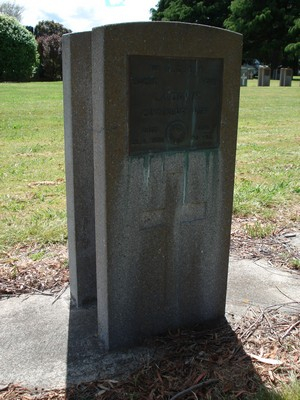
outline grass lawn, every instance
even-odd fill
[[[0,230],[0,251],[19,244],[35,244],[65,243],[67,238],[66,226],[63,123],[62,82],[42,83],[0,83],[0,205],[1,209]],[[257,80],[248,81],[248,87],[241,88],[234,210],[236,216],[245,217],[256,221],[245,226],[252,237],[270,235],[276,228],[297,220],[300,189],[299,173],[300,159],[299,147],[300,141],[300,121],[298,113],[300,108],[300,94],[299,81],[293,81],[292,87],[279,87],[278,81],[272,81],[270,87],[257,87]]]
[[[33,288],[35,283],[41,284],[41,272],[56,284],[59,275],[62,282],[67,281],[64,253],[67,238],[66,219],[62,90],[62,82],[53,83],[0,83],[0,255],[10,280],[20,278],[20,290],[24,291],[22,273],[29,269]],[[268,236],[284,228],[299,227],[300,161],[300,122],[299,118],[300,100],[300,92],[299,81],[294,81],[292,87],[279,87],[278,81],[272,81],[270,87],[257,87],[257,79],[248,82],[248,87],[241,88],[241,92],[234,207],[235,219],[241,221],[247,235],[256,238]],[[256,399],[291,400],[299,397],[300,390],[299,383],[290,384],[291,379],[284,375],[282,394],[276,392],[257,394]],[[262,339],[271,339],[271,351],[278,341],[280,327],[284,335],[289,325],[277,325],[274,331],[269,321],[270,317],[266,329],[271,329],[272,333],[259,332],[258,346],[263,348]],[[18,256],[14,259],[11,255],[10,249],[17,247],[22,250],[22,246],[30,248],[29,258],[18,260]],[[181,368],[171,367],[178,379],[178,371],[184,371],[195,342],[193,338]],[[287,355],[292,356],[299,346],[294,349],[292,338],[288,349],[283,348]],[[276,378],[280,384],[280,370],[271,369],[271,379]],[[148,387],[142,384],[146,391],[158,379],[155,365],[154,374]],[[226,355],[232,367],[235,363],[229,360],[237,353],[235,349]],[[46,266],[43,270],[41,263],[33,264],[42,259]],[[256,325],[246,318],[246,323],[251,327]],[[16,398],[14,390],[11,397],[4,396],[8,399]],[[295,364],[300,360],[295,358],[291,363]],[[227,370],[221,363],[219,368]],[[62,255],[59,261],[59,247]],[[147,364],[146,372],[151,372]],[[215,346],[212,355],[216,355]],[[139,374],[132,380],[139,379]],[[239,396],[235,392],[234,399]]]
[[[297,209],[293,207],[299,203],[300,185],[300,153],[299,149],[300,141],[300,121],[299,117],[300,101],[300,92],[299,81],[293,81],[293,87],[278,87],[278,81],[272,81],[271,87],[257,87],[257,81],[250,81],[249,86],[241,88],[236,174],[235,191],[234,214],[249,216],[255,215],[268,220],[280,220],[283,212],[288,214],[288,218],[292,220],[296,218]]]
[[[64,151],[63,126],[62,82],[48,83],[0,84],[0,205],[1,209],[0,230],[0,250],[20,243],[24,244],[35,242],[42,244],[57,242],[65,242],[67,237],[66,229]]]

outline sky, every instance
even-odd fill
[[[23,7],[24,11],[22,17],[21,23],[26,26],[35,26],[39,21],[46,20],[53,20],[62,24],[67,28],[75,32],[90,30],[95,27],[108,24],[139,21],[149,21],[150,15],[149,10],[157,5],[158,0],[16,0],[15,3]]]

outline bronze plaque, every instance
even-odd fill
[[[176,151],[215,148],[219,146],[223,73],[223,59],[199,58],[195,59],[142,56],[133,56],[129,57],[129,154],[139,154],[166,151]]]

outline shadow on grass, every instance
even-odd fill
[[[70,314],[67,389],[66,399],[70,400],[85,399],[119,400],[124,399],[155,400],[162,399],[167,400],[180,399],[257,399],[280,400],[282,397],[264,386],[259,376],[256,372],[250,358],[245,352],[240,341],[227,320],[218,328],[204,331],[199,329],[188,329],[170,332],[166,335],[147,340],[142,347],[104,354],[97,341],[96,312],[96,306],[94,305],[86,309],[71,309]],[[76,385],[75,382],[88,382]]]

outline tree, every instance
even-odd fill
[[[22,16],[23,10],[24,12],[24,7],[18,5],[14,3],[8,2],[2,2],[0,5],[0,13],[16,18],[19,22],[21,22]]]
[[[70,30],[66,28],[61,24],[53,21],[41,21],[35,26],[34,31],[34,33],[36,37],[37,38],[43,36],[49,36],[55,34],[62,36],[62,35],[67,33],[71,33],[71,30]]]
[[[154,21],[177,21],[198,23],[226,28],[243,34],[244,40],[244,58],[257,58],[275,68],[281,64],[292,67],[296,70],[298,65],[298,61],[300,56],[300,5],[299,0],[207,0],[200,1],[196,0],[159,0],[157,7],[150,10],[152,14],[151,19]]]
[[[154,21],[177,21],[195,23],[203,24],[220,27],[223,27],[223,22],[228,17],[231,0],[220,0],[216,1],[208,0],[199,1],[195,0],[160,0],[155,9],[153,8],[150,10],[152,14],[151,19]]]
[[[62,79],[62,56],[61,35],[53,34],[49,36],[42,36],[37,38],[38,48],[41,60],[41,64],[40,68],[39,75],[41,79],[53,81]]]
[[[288,31],[288,35],[290,43],[284,48],[285,53],[287,54],[288,59],[300,60],[300,18],[298,18],[294,20],[294,24],[290,27]]]
[[[66,33],[70,33],[71,31],[63,26],[62,24],[51,21],[41,21],[35,26],[34,31],[38,45],[38,51],[41,59],[41,63],[39,71],[39,78],[45,80],[58,80],[62,79],[62,35]]]
[[[244,37],[244,56],[251,58],[259,58],[266,63],[270,64],[274,69],[281,64],[294,64],[297,60],[297,48],[299,52],[299,38],[300,26],[299,17],[300,9],[298,1],[288,0],[274,0],[270,1],[254,0],[232,0],[230,8],[231,13],[224,25],[228,29],[242,33]]]
[[[15,18],[0,14],[0,81],[25,81],[30,79],[33,75],[38,64],[37,44],[34,36],[15,19]]]

